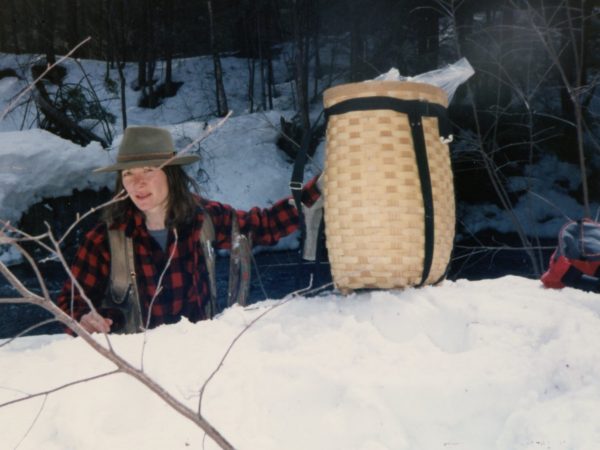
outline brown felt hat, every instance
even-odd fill
[[[107,172],[116,171],[133,168],[150,166],[151,167],[160,166],[169,161],[166,165],[183,165],[192,163],[199,160],[198,155],[187,155],[176,157],[176,153],[171,134],[166,130],[158,127],[138,126],[126,128],[123,138],[119,147],[116,163],[102,168],[95,169],[94,172]]]

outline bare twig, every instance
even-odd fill
[[[18,242],[34,242],[42,248],[47,251],[51,253],[53,252],[53,249],[47,245],[41,240],[48,237],[48,234],[46,233],[36,236],[32,236],[22,230],[18,229],[10,224],[10,222],[7,222],[0,219],[0,224],[3,224],[3,229],[8,230],[22,237],[20,238],[14,238],[0,232],[0,243],[4,243],[11,244]]]
[[[37,298],[23,297],[3,297],[1,298],[0,299],[0,304],[38,304],[35,302]]]
[[[50,295],[45,282],[39,269],[32,256],[27,252],[20,246],[15,243],[13,245],[18,249],[23,256],[28,262],[34,273],[39,284],[43,296],[46,300],[50,300]]]
[[[78,49],[92,39],[88,36],[87,38],[82,41],[78,44],[70,51],[53,64],[49,65],[42,73],[42,74],[31,83],[13,100],[3,112],[0,116],[0,121],[2,121],[6,116],[15,106],[23,96],[34,88],[35,86],[48,72],[68,58]]]
[[[93,312],[97,312],[96,308],[91,299],[87,295],[77,279],[73,274],[60,249],[60,246],[58,242],[54,237],[51,231],[50,227],[48,223],[46,223],[48,230],[49,238],[52,243],[54,247],[53,253],[56,255],[65,270],[68,274],[70,278],[72,285],[77,289],[80,296],[85,302],[89,309]],[[103,333],[110,352],[114,354],[113,348],[107,333]]]
[[[571,221],[572,220],[564,211],[564,210],[557,205],[550,201],[548,199],[532,190],[529,190],[528,193],[534,196],[543,201],[560,213],[567,221]]]
[[[289,294],[285,297],[277,304],[269,308],[251,321],[245,326],[231,342],[222,357],[217,366],[206,380],[202,386],[199,393],[198,410],[198,416],[201,416],[201,411],[203,395],[206,388],[209,383],[220,370],[222,367],[226,359],[239,339],[258,321],[274,310],[280,307],[300,295],[304,295],[312,291],[312,287],[313,277],[311,273],[308,287],[296,291]],[[315,290],[320,290],[332,283],[316,288]]]
[[[30,400],[42,396],[47,396],[51,394],[68,388],[73,386],[91,381],[112,375],[121,372],[117,369],[82,379],[79,379],[56,387],[51,389],[40,392],[34,394],[30,394],[4,403],[0,403],[0,408]]]
[[[486,171],[496,194],[503,208],[506,212],[517,233],[532,264],[535,273],[541,276],[541,265],[533,251],[529,250],[532,246],[523,225],[515,213],[514,206],[498,167],[495,162],[494,157],[497,150],[497,129],[498,117],[496,117],[496,125],[491,127],[489,131],[490,135],[485,135],[475,100],[475,96],[470,82],[466,83],[469,99],[470,97],[470,108],[473,114],[474,124],[476,132],[476,145]],[[455,30],[460,29],[456,20],[457,14],[457,10],[463,3],[450,0],[437,0],[438,6],[444,10],[451,22]],[[455,40],[455,49],[457,55],[462,55],[462,51],[459,41]],[[522,99],[527,100],[525,97],[521,96]]]
[[[530,3],[526,2],[531,27],[537,35],[541,43],[544,47],[554,66],[558,71],[564,86],[568,94],[574,110],[577,148],[584,206],[584,216],[590,218],[589,195],[583,138],[583,132],[584,122],[581,101],[581,80],[583,50],[576,45],[578,38],[575,34],[574,20],[570,5],[556,7],[553,13],[556,16],[559,12],[559,8],[564,8],[566,15],[566,25],[570,34],[570,43],[575,62],[574,67],[576,72],[575,79],[575,84],[571,83],[566,69],[561,62],[561,53],[567,49],[563,48],[556,50],[549,29],[553,21],[552,17],[548,20],[535,10]],[[511,0],[512,6],[517,6],[515,1]],[[583,27],[579,32],[583,34]],[[542,27],[537,22],[541,22]],[[581,17],[582,21],[586,19]]]
[[[147,331],[150,325],[152,314],[152,309],[155,301],[158,296],[162,290],[162,285],[164,277],[167,271],[171,264],[176,251],[178,240],[178,236],[177,229],[173,227],[174,239],[174,244],[164,268],[160,275],[155,293],[154,294],[149,305],[147,315],[146,324],[144,328],[142,349],[141,352],[141,358],[140,366],[142,371],[144,371],[144,360],[145,348],[147,341]]]
[[[229,110],[226,116],[223,117],[217,124],[213,125],[209,125],[199,137],[190,143],[183,149],[178,152],[170,158],[161,164],[158,168],[161,169],[167,165],[175,159],[189,152],[193,147],[207,138],[211,134],[223,125],[230,117],[233,113],[233,110]]]
[[[117,202],[122,201],[129,197],[129,196],[124,189],[117,193],[114,197],[108,201],[96,207],[92,207],[89,211],[82,215],[78,215],[77,219],[73,222],[63,235],[58,241],[58,245],[60,245],[78,224],[86,218],[97,211]]]
[[[250,256],[256,272],[258,282],[265,300],[269,297],[264,286],[261,275],[260,270],[253,252],[251,250],[250,252]]]
[[[0,260],[0,272],[7,280],[17,291],[23,298],[26,298],[35,303],[38,304],[44,300],[44,298],[37,295],[27,289],[17,276],[15,276],[11,270]]]
[[[16,335],[9,339],[8,339],[4,342],[0,343],[0,348],[1,348],[9,344],[18,338],[21,337],[30,332],[45,325],[56,322],[56,318],[51,318],[35,324],[22,331]]]
[[[36,415],[33,419],[30,425],[19,442],[18,442],[14,448],[15,450],[19,447],[29,434],[37,422],[45,406],[47,400],[47,396],[44,396],[44,398]]]

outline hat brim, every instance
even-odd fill
[[[167,159],[160,159],[137,161],[131,161],[118,163],[93,170],[93,173],[113,172],[127,169],[145,167],[158,167],[163,165],[184,165],[193,163],[199,160],[201,158],[196,155],[186,155],[174,158],[166,164]]]

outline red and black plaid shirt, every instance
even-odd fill
[[[178,231],[177,243],[170,229],[165,250],[152,238],[146,227],[143,214],[133,206],[125,222],[111,225],[111,228],[124,230],[126,236],[131,237],[133,242],[138,289],[144,323],[147,319],[148,309],[157,289],[159,278],[166,265],[170,254],[174,251],[174,255],[162,281],[162,289],[152,305],[150,327],[176,322],[183,316],[194,322],[204,318],[204,307],[210,296],[207,271],[200,241],[200,235],[204,216],[203,209],[209,213],[215,227],[215,248],[220,249],[229,249],[231,245],[231,225],[233,208],[228,205],[203,199],[191,224]],[[85,239],[76,254],[71,271],[97,309],[106,293],[110,280],[111,257],[106,224],[101,223],[86,234]],[[298,216],[296,208],[286,198],[266,209],[254,208],[248,211],[236,211],[241,233],[251,236],[253,245],[273,245],[280,239],[296,230],[298,226]],[[90,310],[77,290],[73,290],[71,281],[67,280],[57,300],[58,306],[77,320]],[[305,186],[303,193],[303,202],[310,207],[320,195],[314,179]]]

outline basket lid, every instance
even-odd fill
[[[354,98],[371,97],[379,96],[396,98],[404,100],[419,100],[439,104],[444,107],[448,107],[448,97],[444,90],[438,87],[429,84],[413,82],[384,80],[386,81],[368,81],[338,85],[325,90],[323,96],[325,109],[343,101]]]

